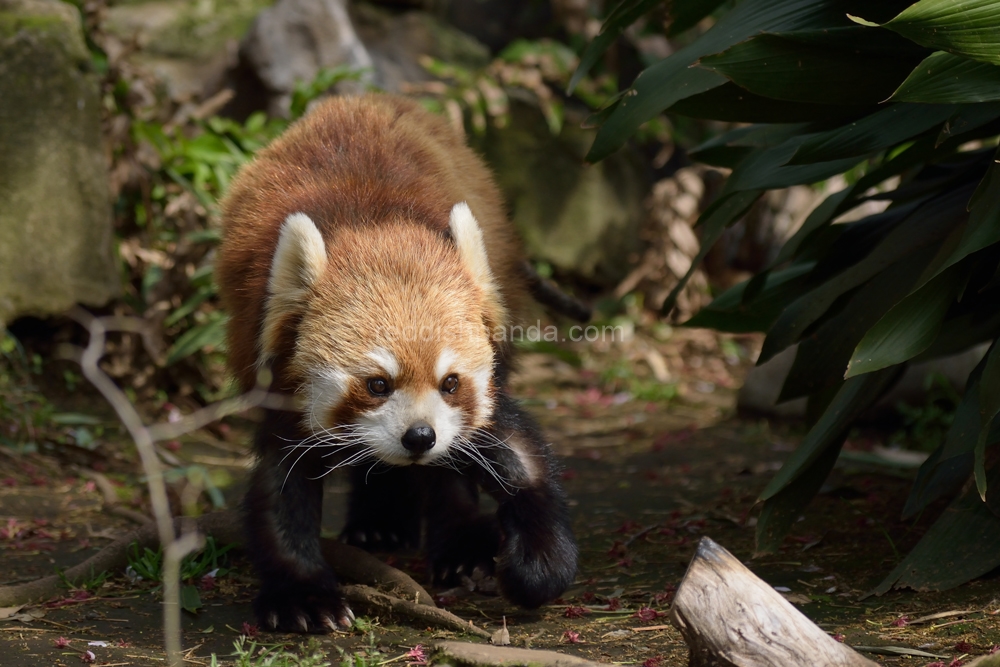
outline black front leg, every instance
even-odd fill
[[[423,471],[426,492],[427,540],[427,554],[431,564],[433,582],[438,585],[453,586],[462,583],[463,575],[475,579],[477,568],[482,576],[493,574],[499,546],[499,528],[496,518],[491,515],[481,515],[479,509],[479,492],[476,475],[445,468],[427,468]]]
[[[420,544],[422,495],[419,476],[422,471],[415,466],[401,467],[381,465],[372,468],[365,466],[355,466],[350,468],[351,489],[348,504],[346,524],[341,534],[341,539],[351,545],[370,550],[394,550],[400,548],[417,548]]]
[[[322,632],[352,625],[353,614],[342,598],[334,573],[322,557],[320,546],[320,532],[322,497],[322,474],[326,469],[319,457],[301,445],[303,437],[298,426],[301,416],[293,412],[268,411],[257,433],[255,444],[258,458],[244,503],[249,555],[261,580],[261,589],[253,604],[259,625],[268,629],[295,632]]]
[[[496,562],[496,572],[501,592],[505,598],[523,607],[536,608],[561,595],[572,583],[576,575],[578,554],[571,527],[567,501],[557,478],[558,471],[550,450],[538,428],[511,398],[501,393],[498,399],[493,428],[476,436],[477,449],[493,470],[488,472],[485,465],[474,466],[480,483],[499,503],[496,517],[501,533],[501,543]]]

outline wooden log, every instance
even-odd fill
[[[670,612],[671,622],[682,634],[689,648],[689,667],[864,667],[878,667],[876,663],[865,658],[847,646],[836,641],[812,622],[769,585],[757,577],[729,552],[706,536],[701,541],[675,596]]]

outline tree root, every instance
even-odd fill
[[[407,574],[386,564],[362,550],[330,539],[322,539],[323,556],[339,576],[362,585],[344,585],[344,593],[350,603],[363,613],[391,614],[423,624],[489,637],[489,633],[434,605],[431,595]],[[0,587],[0,607],[12,607],[41,601],[60,595],[63,578],[72,582],[106,571],[122,572],[128,564],[127,550],[130,544],[137,543],[140,549],[157,546],[158,538],[155,523],[147,522],[141,527],[129,532],[84,561],[64,571],[62,577],[53,575],[25,583]],[[242,519],[236,511],[223,511],[205,515],[196,519],[175,518],[175,530],[179,532],[197,531],[214,537],[218,543],[243,545]],[[389,592],[382,592],[370,586],[377,586]]]

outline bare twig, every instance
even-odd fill
[[[98,365],[105,350],[106,335],[109,330],[122,330],[144,333],[149,329],[140,319],[117,317],[99,318],[77,306],[68,315],[88,329],[90,336],[88,344],[80,356],[81,369],[84,375],[112,406],[136,445],[147,479],[153,516],[159,541],[164,550],[164,638],[168,664],[172,667],[183,667],[180,627],[179,564],[181,558],[198,544],[197,536],[185,536],[175,542],[175,533],[161,467],[154,444],[159,439],[168,439],[202,426],[224,415],[260,404],[267,398],[267,392],[255,390],[243,397],[232,399],[199,411],[194,415],[177,423],[148,428],[135,408],[122,391]]]

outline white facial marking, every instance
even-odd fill
[[[476,394],[476,423],[482,424],[489,420],[493,407],[493,403],[489,393],[492,376],[492,367],[488,365],[470,372],[467,376],[471,381]]]
[[[435,376],[440,383],[453,368],[452,367],[458,359],[458,355],[450,348],[444,348],[441,352],[435,366]]]
[[[367,354],[368,358],[374,361],[387,373],[390,378],[394,379],[398,377],[400,372],[400,367],[398,361],[393,353],[383,347],[378,347]]]
[[[344,371],[334,368],[324,368],[312,373],[310,378],[304,387],[306,402],[305,410],[308,421],[307,426],[310,430],[318,430],[327,425],[327,416],[343,399],[347,391],[350,376]]]
[[[437,390],[427,390],[418,395],[406,389],[393,392],[382,406],[359,417],[356,422],[365,428],[369,434],[366,438],[367,443],[381,460],[394,465],[427,464],[445,455],[464,426],[461,411],[447,404]],[[434,446],[417,459],[402,444],[401,440],[404,433],[414,424],[422,421],[434,428],[436,440]]]

